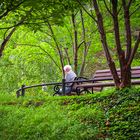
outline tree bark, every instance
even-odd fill
[[[125,70],[124,72],[125,62],[125,54],[123,50],[122,50],[120,38],[119,28],[118,15],[117,6],[118,8],[118,0],[113,0],[115,1],[111,1],[112,5],[112,14],[114,26],[115,40],[117,50],[117,54],[119,59],[121,74],[121,79],[123,77]]]
[[[131,4],[131,0],[127,6],[126,1],[127,0],[122,0],[122,4],[124,13],[124,21],[126,36],[126,52],[125,61],[125,65],[123,69],[123,71],[124,71],[122,76],[121,87],[130,87],[131,85],[131,65],[128,66],[127,64],[131,55],[131,43],[132,45],[131,37],[131,33],[130,18],[129,9]]]

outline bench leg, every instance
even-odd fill
[[[85,92],[92,94],[91,93],[87,88],[85,88],[81,90],[79,89],[81,88],[76,88],[76,91],[77,95],[80,95],[80,93]],[[92,90],[92,92],[93,92],[93,91]]]
[[[53,96],[57,95],[61,96],[61,92],[60,94],[58,90],[57,92],[54,93]]]
[[[16,92],[17,98],[20,96],[20,91],[18,91]]]
[[[93,90],[93,86],[92,89],[92,95],[94,93]]]
[[[80,89],[78,88],[76,88],[76,93],[79,97],[80,93]]]
[[[90,94],[93,93],[91,92],[87,89],[83,90]]]

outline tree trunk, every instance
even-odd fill
[[[50,29],[52,36],[53,39],[56,45],[57,50],[59,54],[61,67],[62,71],[63,79],[65,76],[65,74],[63,69],[64,65],[63,58],[62,51],[61,51],[56,38],[51,25],[49,22],[50,21],[47,21],[49,29]]]
[[[131,41],[132,43],[131,38],[131,31],[130,20],[129,9],[131,4],[130,0],[128,5],[126,2],[126,0],[122,0],[122,4],[124,13],[124,19],[125,23],[124,21],[126,36],[126,51],[125,62],[125,66],[123,68],[123,72],[121,84],[121,87],[130,87],[131,85],[131,65],[126,66],[128,65],[127,64],[131,55]]]
[[[69,58],[68,48],[64,48],[65,53],[67,57],[66,56],[67,62],[70,66],[71,65],[70,56]]]
[[[84,71],[85,67],[86,60],[88,49],[86,42],[86,35],[84,23],[83,14],[82,10],[80,10],[81,17],[82,27],[82,39],[84,42],[84,47],[83,54],[83,58],[80,71],[79,75],[82,76],[83,76]]]
[[[74,33],[74,42],[73,46],[74,60],[74,70],[77,75],[78,73],[78,41],[77,32],[76,25],[75,16],[73,12],[72,14],[72,22]]]
[[[115,1],[111,1],[112,5],[112,12],[114,27],[114,32],[115,30],[114,34],[115,32],[114,36],[115,34],[115,41],[117,50],[117,54],[119,59],[121,74],[121,78],[125,75],[124,71],[125,63],[125,54],[123,50],[122,49],[120,39],[119,26],[118,17],[118,13],[117,9],[118,5],[118,1],[116,0]]]
[[[130,67],[125,68],[127,67],[124,67],[124,70],[121,81],[120,88],[129,87],[131,87],[131,67],[129,66]]]
[[[93,4],[95,11],[97,19],[98,30],[99,30],[101,40],[102,44],[105,54],[108,64],[114,80],[114,82],[117,88],[121,87],[120,86],[120,80],[116,70],[115,64],[112,59],[109,51],[107,43],[106,36],[104,29],[103,23],[103,19],[98,6],[97,1],[98,0],[93,0]]]

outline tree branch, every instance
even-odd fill
[[[0,58],[2,56],[4,49],[7,43],[10,39],[13,33],[15,32],[16,28],[17,27],[14,27],[3,41],[0,48]]]
[[[78,50],[80,47],[85,41],[83,40],[78,46]]]
[[[10,32],[4,39],[1,45],[0,50],[0,57],[1,57],[5,47],[7,43],[10,39],[12,35],[15,31],[17,28],[15,27],[22,25],[24,21],[25,20],[32,10],[32,7],[27,14],[26,16],[22,17],[18,24],[16,25],[18,26],[13,27],[13,28]]]
[[[126,38],[126,45],[127,43],[126,48],[126,61],[128,61],[131,54],[131,41],[132,43],[131,39],[132,41],[131,36],[131,29],[130,22],[129,9],[126,4],[126,1],[124,0],[122,0],[122,2],[124,13],[124,17],[125,23],[124,21],[125,26]]]
[[[133,60],[135,55],[140,43],[140,31],[139,34],[133,49],[131,53],[131,55],[127,64],[127,66],[128,68],[131,64]]]
[[[28,16],[29,15],[30,15],[33,9],[31,8],[26,14],[26,15],[22,17],[20,21],[16,24],[12,26],[3,28],[0,28],[1,29],[9,29],[17,27],[23,24],[26,19]]]
[[[44,53],[45,51],[45,55],[46,53],[54,63],[59,69],[61,72],[61,70],[58,64],[57,63],[49,53],[44,49],[40,46],[39,45],[29,44],[17,44],[15,45],[24,46],[29,46],[36,47],[40,48]]]
[[[129,9],[131,5],[133,0],[129,0],[128,4],[127,8],[128,6],[128,10]]]
[[[121,72],[121,76],[122,78],[123,69],[125,58],[124,53],[121,46],[120,35],[119,27],[118,14],[117,8],[118,6],[118,2],[116,1],[111,1],[112,5],[113,21],[114,31],[115,41],[117,50],[117,54],[119,59],[119,61]]]
[[[113,15],[113,14],[110,9],[109,9],[105,0],[103,0],[104,3],[107,10],[110,14],[112,17]]]
[[[20,3],[11,8],[12,7],[8,8],[7,9],[4,13],[0,15],[0,19],[1,19],[7,15],[8,15],[9,12],[16,9],[17,8],[23,3],[26,1],[21,1]]]
[[[117,13],[117,16],[120,12],[122,8],[122,4]]]
[[[140,9],[140,3],[139,5],[129,16],[131,17],[136,11]]]
[[[63,76],[64,78],[64,70],[63,72],[64,63],[63,58],[62,51],[61,51],[57,41],[56,37],[54,33],[51,25],[47,19],[47,21],[48,27],[52,35],[52,39],[53,39],[56,45],[57,50],[59,54],[61,66]]]
[[[80,1],[81,0],[76,0],[81,6],[86,13],[97,23],[97,19],[96,21],[95,17],[92,16],[86,9],[82,4]]]

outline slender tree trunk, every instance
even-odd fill
[[[64,79],[65,75],[65,74],[63,69],[64,65],[62,52],[60,48],[54,33],[52,28],[51,24],[47,21],[49,29],[50,29],[52,36],[53,39],[55,43],[57,50],[59,54],[61,67],[63,76]]]
[[[117,73],[114,61],[112,60],[108,47],[107,43],[106,36],[104,29],[103,23],[103,19],[98,6],[97,1],[98,0],[93,0],[93,4],[97,18],[97,22],[98,28],[99,31],[102,44],[105,54],[107,61],[113,77],[116,87],[119,88],[120,86],[120,80]]]
[[[82,28],[82,39],[84,42],[84,47],[83,54],[83,58],[80,71],[79,75],[82,76],[83,76],[83,74],[85,67],[86,59],[88,51],[88,48],[86,42],[86,35],[84,22],[83,13],[81,9],[80,11],[81,16]]]
[[[72,22],[74,33],[73,32],[74,36],[74,42],[73,46],[74,60],[74,70],[77,75],[78,73],[78,38],[76,25],[75,16],[73,12],[72,15]]]
[[[132,43],[131,38],[131,33],[130,18],[129,9],[130,5],[128,4],[127,6],[126,1],[127,0],[122,0],[122,4],[124,13],[124,21],[126,22],[124,22],[126,34],[126,52],[125,61],[125,65],[123,69],[124,72],[122,76],[121,87],[130,87],[131,85],[131,65],[127,66],[127,62],[128,62],[131,55],[131,41]]]
[[[68,48],[64,48],[65,53],[67,57],[66,56],[68,64],[71,65],[70,57],[69,56],[68,52]]]
[[[115,36],[115,40],[117,51],[118,56],[120,65],[121,75],[121,79],[123,77],[125,70],[124,72],[125,62],[125,54],[123,50],[122,49],[120,39],[119,27],[118,18],[118,13],[117,9],[118,5],[118,0],[111,1],[112,3],[112,13],[114,26]]]

